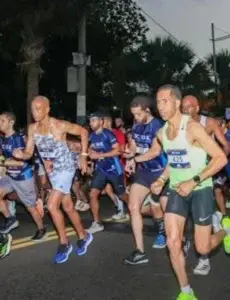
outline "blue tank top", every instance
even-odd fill
[[[95,151],[101,153],[106,153],[111,151],[112,150],[112,146],[117,143],[116,137],[115,136],[110,130],[104,129],[99,133],[92,132],[89,138],[90,148]],[[123,172],[121,164],[118,156],[114,156],[116,157],[105,158],[100,160],[96,160],[95,163],[95,167],[96,171],[98,169],[106,173],[112,173],[117,175],[121,175]]]
[[[1,149],[2,155],[7,159],[14,159],[12,154],[14,149],[25,149],[25,144],[23,136],[20,134],[15,132],[14,134],[9,137],[1,137],[0,147]],[[11,177],[12,179],[20,181],[32,178],[33,174],[31,166],[28,162],[24,162],[23,166],[19,167],[11,167],[7,168],[7,175]]]
[[[146,124],[141,124],[137,123],[133,126],[132,131],[132,138],[135,142],[136,146],[136,153],[137,155],[141,155],[145,153],[151,148],[153,140],[156,138],[156,135],[159,130],[163,125],[163,122],[158,119],[154,118],[148,123]],[[161,154],[153,159],[145,162],[139,163],[138,162],[137,169],[145,169],[149,171],[154,172],[162,171],[165,167],[167,163],[167,160],[165,155],[162,151]]]

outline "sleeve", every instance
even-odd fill
[[[17,135],[16,137],[15,135],[14,142],[14,149],[25,149],[25,142],[23,136],[19,135]]]
[[[134,136],[136,129],[136,125],[133,125],[132,129],[131,130],[132,138],[134,141]]]
[[[107,131],[107,135],[106,133],[107,137],[107,138],[109,142],[111,145],[115,145],[117,142],[118,144],[118,142],[115,136],[111,131]]]

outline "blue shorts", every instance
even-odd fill
[[[50,175],[49,174],[49,179],[53,190],[56,190],[61,192],[64,194],[70,194],[71,189],[73,180],[75,174],[75,170],[74,172],[67,171],[63,171],[58,173]]]
[[[137,170],[133,177],[133,184],[138,184],[147,187],[149,190],[150,188],[152,183],[158,179],[161,175],[163,172],[163,170],[161,171],[152,172],[146,169],[141,169]]]
[[[96,170],[93,174],[93,177],[91,181],[91,189],[97,189],[101,191],[105,188],[106,184],[110,183],[112,186],[116,195],[119,196],[125,193],[124,177],[122,173],[122,175],[118,175],[111,173],[106,173],[100,170]]]

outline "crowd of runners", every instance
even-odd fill
[[[198,100],[194,96],[188,95],[183,98],[179,88],[172,85],[166,85],[159,88],[156,94],[156,101],[159,117],[154,116],[152,110],[154,99],[145,95],[137,95],[131,102],[130,109],[133,116],[133,126],[129,129],[125,128],[123,120],[119,117],[115,121],[115,129],[111,117],[105,112],[97,111],[89,116],[89,128],[50,117],[50,103],[46,97],[38,96],[33,100],[31,110],[35,122],[30,125],[26,135],[15,131],[16,116],[10,112],[4,112],[0,114],[1,141],[0,146],[0,210],[5,219],[5,224],[0,229],[0,258],[6,257],[10,252],[12,237],[10,232],[19,226],[14,198],[18,198],[29,212],[36,226],[36,231],[32,238],[34,242],[43,240],[47,233],[44,224],[44,211],[50,215],[59,236],[59,246],[54,258],[54,263],[65,263],[74,249],[67,236],[63,211],[67,214],[78,237],[74,251],[78,256],[85,255],[93,240],[94,234],[105,230],[99,212],[101,194],[106,194],[114,204],[115,212],[111,218],[115,220],[130,220],[134,238],[134,249],[124,260],[125,265],[136,265],[148,263],[148,256],[145,252],[143,236],[143,216],[153,216],[156,236],[153,242],[153,248],[162,249],[168,247],[170,260],[180,288],[177,300],[197,300],[195,294],[189,283],[185,265],[185,261],[191,242],[186,235],[187,218],[191,215],[194,226],[194,245],[199,257],[197,264],[194,268],[194,275],[208,275],[211,269],[209,256],[211,251],[222,243],[226,253],[230,254],[230,219],[227,215],[228,183],[230,176],[230,165],[227,158],[230,152],[230,131],[227,120],[217,120],[199,114],[200,109]],[[92,225],[87,229],[83,228],[79,212],[89,210],[92,214]]]

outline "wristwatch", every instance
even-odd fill
[[[197,175],[193,177],[193,181],[198,184],[200,184],[201,180],[200,176]]]

